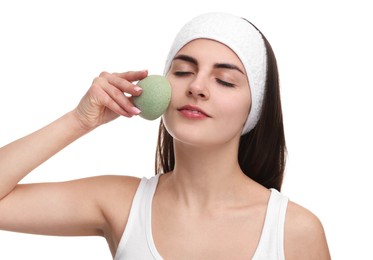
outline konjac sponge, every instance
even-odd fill
[[[159,75],[150,75],[140,81],[136,84],[141,87],[142,91],[141,95],[133,97],[133,102],[135,106],[141,110],[140,116],[145,119],[150,120],[154,120],[161,116],[166,110],[170,102],[171,96],[171,86],[169,82],[166,77]]]

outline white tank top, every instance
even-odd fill
[[[131,208],[127,224],[119,244],[117,250],[114,260],[164,260],[158,252],[155,245],[152,234],[151,217],[152,200],[158,183],[159,174],[148,179],[144,177],[141,181],[134,197]],[[269,200],[264,224],[258,246],[252,260],[284,260],[284,229],[285,217],[288,199],[276,190],[271,188],[271,195]]]

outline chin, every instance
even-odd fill
[[[172,125],[170,126],[165,124],[166,128],[169,133],[174,139],[182,143],[199,146],[202,145],[207,142],[207,143],[211,141],[207,139],[215,139],[211,137],[211,132],[206,131],[206,129],[204,128],[188,125],[182,125],[180,124],[174,127]]]
[[[193,126],[179,125],[176,127],[165,127],[169,133],[174,139],[174,141],[179,143],[193,147],[215,147],[219,146],[226,145],[230,142],[237,136],[238,140],[241,134],[234,134],[224,131],[216,131],[216,128],[212,129]]]

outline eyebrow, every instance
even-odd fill
[[[234,64],[226,63],[216,63],[214,66],[214,68],[220,68],[227,69],[236,70],[245,75],[245,73],[239,68],[235,65]]]
[[[190,56],[181,54],[182,55],[179,55],[175,56],[173,60],[181,60],[194,64],[194,65],[198,65],[198,63],[196,59]]]
[[[228,63],[216,63],[215,65],[214,63],[214,68],[221,69],[227,69],[236,70],[245,75],[245,73],[239,68],[236,65]],[[190,63],[197,66],[198,65],[198,61],[194,58],[190,56],[181,54],[174,57],[174,60],[182,60]]]

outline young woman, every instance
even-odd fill
[[[193,19],[184,26],[176,37],[166,62],[165,73],[172,86],[172,100],[161,121],[158,141],[156,167],[157,174],[150,179],[125,176],[101,176],[59,183],[31,184],[16,184],[31,171],[68,145],[101,125],[109,122],[120,116],[131,117],[141,113],[124,93],[136,96],[141,95],[141,89],[134,84],[147,76],[147,71],[133,71],[122,73],[102,73],[93,81],[92,85],[77,107],[52,123],[29,135],[4,146],[0,151],[0,229],[21,232],[50,235],[105,236],[114,259],[325,259],[331,259],[322,225],[316,216],[304,208],[290,201],[280,192],[285,164],[286,151],[281,108],[276,60],[269,43],[259,30],[246,20],[229,14],[219,13],[207,13]]]

